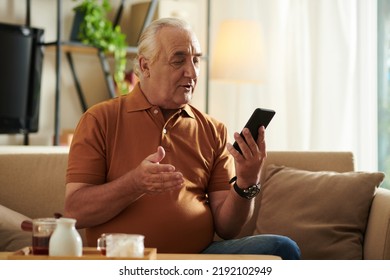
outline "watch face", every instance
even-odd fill
[[[246,194],[246,197],[251,198],[255,197],[255,196],[259,193],[260,189],[257,185],[253,185],[255,186],[252,186],[242,191]]]
[[[249,187],[245,189],[242,189],[238,187],[236,183],[234,184],[234,188],[238,194],[242,197],[249,199],[250,199],[256,196],[260,191],[260,186],[258,185],[254,185]]]

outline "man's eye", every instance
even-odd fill
[[[184,60],[176,60],[172,62],[174,63],[172,64],[179,65],[184,63]]]
[[[195,64],[199,64],[200,60],[200,58],[199,57],[195,57],[193,60],[194,65]]]

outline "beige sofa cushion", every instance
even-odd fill
[[[297,242],[301,249],[303,259],[363,259],[363,238],[367,223],[369,211],[376,188],[384,178],[384,174],[379,172],[372,173],[362,172],[350,172],[340,173],[328,171],[307,171],[281,166],[271,165],[267,167],[265,181],[262,187],[260,208],[255,233],[260,234],[279,234],[288,236]]]
[[[31,219],[19,213],[1,205],[0,206],[0,251],[15,251],[22,248],[27,246],[31,246],[32,237],[31,236],[31,232],[26,232],[22,231],[21,227],[21,223],[26,220],[31,220]]]
[[[3,252],[9,252],[16,251],[25,247],[31,246],[32,242],[32,239],[31,234],[32,233],[19,230],[1,229],[0,230],[0,251]]]

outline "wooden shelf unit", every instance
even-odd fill
[[[56,14],[57,24],[56,41],[45,43],[45,47],[48,49],[54,49],[56,59],[55,74],[56,78],[55,87],[55,99],[54,122],[54,134],[53,145],[58,146],[60,143],[60,103],[61,95],[60,82],[62,59],[61,52],[65,53],[72,72],[74,82],[83,112],[87,110],[87,105],[85,99],[74,65],[72,54],[75,53],[93,55],[98,55],[107,85],[109,92],[111,98],[116,96],[113,78],[110,71],[110,67],[107,60],[107,55],[95,47],[85,45],[79,42],[65,41],[62,38],[62,0],[57,0],[57,9]],[[210,0],[207,0],[207,14],[206,19],[207,23],[206,38],[206,56],[203,57],[206,61],[206,106],[205,111],[208,112],[209,88],[209,62],[208,55],[210,51],[209,47],[210,33]],[[152,21],[156,11],[159,0],[150,0],[150,2],[147,13],[145,17],[141,31]],[[121,0],[120,4],[117,10],[113,24],[115,27],[119,23],[126,0]],[[26,25],[30,26],[31,12],[31,0],[26,0]],[[134,56],[137,52],[137,46],[128,46],[128,56]]]

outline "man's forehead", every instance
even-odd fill
[[[196,36],[194,34],[192,41],[192,53],[195,55],[202,55],[200,44]]]
[[[163,44],[168,51],[171,55],[197,55],[195,56],[201,55],[201,49],[199,41],[194,33],[190,31],[176,28],[168,28],[162,30],[161,37]]]
[[[197,56],[201,56],[202,54],[199,49],[197,49],[193,47],[188,47],[184,49],[178,49],[173,51],[172,54],[175,56],[183,56],[190,55]]]

